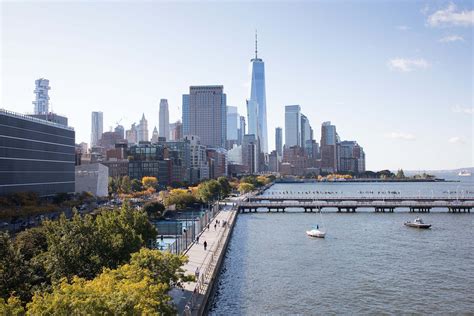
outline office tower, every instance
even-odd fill
[[[247,134],[243,136],[242,147],[242,163],[244,166],[244,170],[248,173],[253,174],[258,172],[259,162],[259,146],[258,141],[256,136],[252,134]]]
[[[337,172],[337,150],[336,145],[339,141],[338,136],[336,130],[336,126],[332,125],[331,126],[331,122],[323,122],[321,129],[321,146],[320,150],[321,154],[321,169],[326,172]]]
[[[135,122],[131,126],[130,130],[127,130],[126,133],[126,139],[129,145],[130,144],[134,144],[138,143],[138,128]]]
[[[143,112],[142,117],[138,126],[138,142],[143,141],[149,141],[148,134],[148,126],[147,121]]]
[[[227,109],[227,140],[232,140],[237,141],[238,139],[238,129],[239,119],[240,117],[238,113],[237,107],[233,106],[228,106]]]
[[[286,105],[285,108],[285,147],[301,146],[301,109],[299,105]]]
[[[54,195],[62,192],[73,193],[75,189],[75,133],[72,128],[43,120],[34,119],[28,116],[0,109],[0,164],[1,168],[0,185],[0,195],[18,192],[36,192],[41,196]]]
[[[179,120],[174,123],[170,124],[170,140],[172,140],[177,141],[182,139],[183,137],[183,125],[180,120]]]
[[[247,133],[249,134],[256,135],[256,138],[259,132],[258,125],[258,104],[256,101],[252,100],[247,100]]]
[[[121,137],[119,138],[125,139],[125,130],[123,126],[121,125],[117,125],[114,130],[115,133]]]
[[[312,140],[312,135],[313,133],[312,128],[307,117],[303,114],[301,114],[301,139],[300,143],[302,147],[304,147],[307,141]]]
[[[102,135],[103,131],[103,113],[101,112],[92,112],[91,131],[91,141],[90,146],[91,148],[98,145],[98,143]]]
[[[272,172],[279,172],[279,166],[280,158],[276,150],[273,150],[269,155],[269,171]]]
[[[206,146],[202,145],[198,136],[190,135],[184,135],[184,141],[190,142],[190,155],[191,159],[190,166],[191,169],[190,174],[190,183],[196,183],[205,179],[209,179],[209,168],[206,151]]]
[[[238,139],[237,144],[240,145],[242,144],[242,141],[243,137],[246,133],[246,123],[245,118],[244,116],[240,116],[239,125],[238,135]]]
[[[151,142],[153,143],[157,143],[159,140],[159,134],[156,126],[155,126],[153,131],[152,134]]]
[[[282,134],[282,129],[281,127],[277,127],[275,130],[275,137],[276,151],[278,155],[278,157],[282,157],[283,153]]]
[[[265,80],[265,67],[262,59],[258,58],[257,41],[257,34],[255,34],[255,58],[251,59],[252,68],[251,87],[250,97],[249,101],[256,103],[254,104],[250,104],[251,111],[248,115],[249,134],[255,133],[254,126],[251,130],[251,125],[255,119],[258,127],[256,129],[258,134],[256,134],[260,144],[260,150],[264,153],[268,153],[267,124],[266,103]],[[256,110],[252,108],[256,105]]]
[[[226,95],[223,92],[223,86],[190,86],[189,103],[189,134],[194,135],[199,137],[202,145],[218,148],[225,148],[226,135],[227,115]]]
[[[50,90],[49,81],[49,80],[42,78],[41,78],[35,81],[35,88],[34,92],[36,97],[35,96],[35,101],[31,102],[34,104],[34,114],[45,114],[49,113],[49,103],[50,97],[49,99],[48,91]]]
[[[337,149],[338,165],[337,170],[343,172],[348,172],[359,173],[365,171],[365,154],[362,147],[355,141],[342,141],[337,144]]]
[[[169,128],[169,112],[168,103],[167,99],[162,99],[160,100],[159,113],[159,136],[168,140],[169,140],[170,135]]]
[[[189,135],[190,127],[189,108],[189,94],[183,94],[182,97],[182,116],[183,132],[183,136]]]

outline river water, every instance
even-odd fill
[[[372,209],[355,213],[337,213],[333,212],[313,213],[261,213],[239,214],[210,306],[210,315],[276,315],[367,314],[419,314],[474,313],[474,214],[448,214],[444,209],[421,215],[425,221],[434,225],[428,231],[405,227],[402,223],[418,215],[397,211],[393,213],[374,213]],[[426,196],[446,194],[472,194],[474,187],[472,181],[439,183],[365,184],[320,183],[308,184],[277,184],[265,193],[269,195],[288,191],[299,194],[335,194],[344,195],[395,194],[413,196]],[[328,230],[326,239],[311,239],[304,232],[317,222]]]

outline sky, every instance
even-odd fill
[[[246,116],[245,100],[250,96],[250,60],[254,54],[254,33],[257,28],[259,57],[265,61],[269,149],[275,149],[275,126],[284,127],[284,105],[299,104],[313,127],[316,141],[320,140],[322,122],[331,120],[342,140],[355,140],[365,149],[367,170],[393,169],[426,170],[461,168],[474,166],[474,119],[473,50],[474,10],[472,1],[335,1],[190,2],[32,1],[2,1],[0,5],[0,107],[22,113],[33,113],[34,81],[42,77],[50,80],[50,100],[53,111],[67,116],[76,133],[76,142],[90,142],[91,111],[103,111],[105,132],[119,122],[127,129],[145,113],[150,131],[158,124],[159,99],[168,98],[171,123],[181,118],[181,99],[191,85],[223,84],[229,105],[238,107],[240,114]]]

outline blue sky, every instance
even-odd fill
[[[53,111],[68,115],[70,124],[75,128],[77,142],[90,141],[90,111],[99,110],[104,112],[104,130],[120,121],[127,129],[145,113],[151,130],[158,122],[159,99],[167,97],[170,107],[170,118],[173,122],[181,117],[181,95],[188,92],[190,85],[223,84],[229,105],[238,106],[240,114],[246,115],[245,101],[249,96],[249,63],[254,51],[254,30],[259,29],[259,55],[266,63],[267,108],[270,149],[274,148],[274,130],[276,126],[284,126],[284,104],[299,104],[313,126],[318,143],[320,136],[320,126],[323,121],[333,121],[342,139],[358,141],[365,149],[368,169],[443,169],[473,166],[473,39],[474,17],[472,1],[383,1],[247,2],[70,2],[7,2],[1,4],[1,36],[0,107],[19,112],[32,112],[34,80],[40,77],[49,78],[51,87],[50,94]]]

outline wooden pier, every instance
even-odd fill
[[[241,212],[254,212],[266,210],[268,212],[284,212],[288,209],[294,209],[301,210],[305,212],[319,212],[325,208],[330,208],[337,209],[337,212],[355,213],[360,208],[370,208],[374,209],[376,213],[391,213],[400,208],[407,209],[411,212],[428,213],[434,208],[444,208],[450,213],[470,213],[472,208],[474,208],[474,198],[466,198],[458,199],[447,197],[430,198],[424,197],[419,198],[405,197],[376,198],[360,197],[329,197],[314,199],[309,198],[293,197],[254,196],[238,204],[238,210]]]

